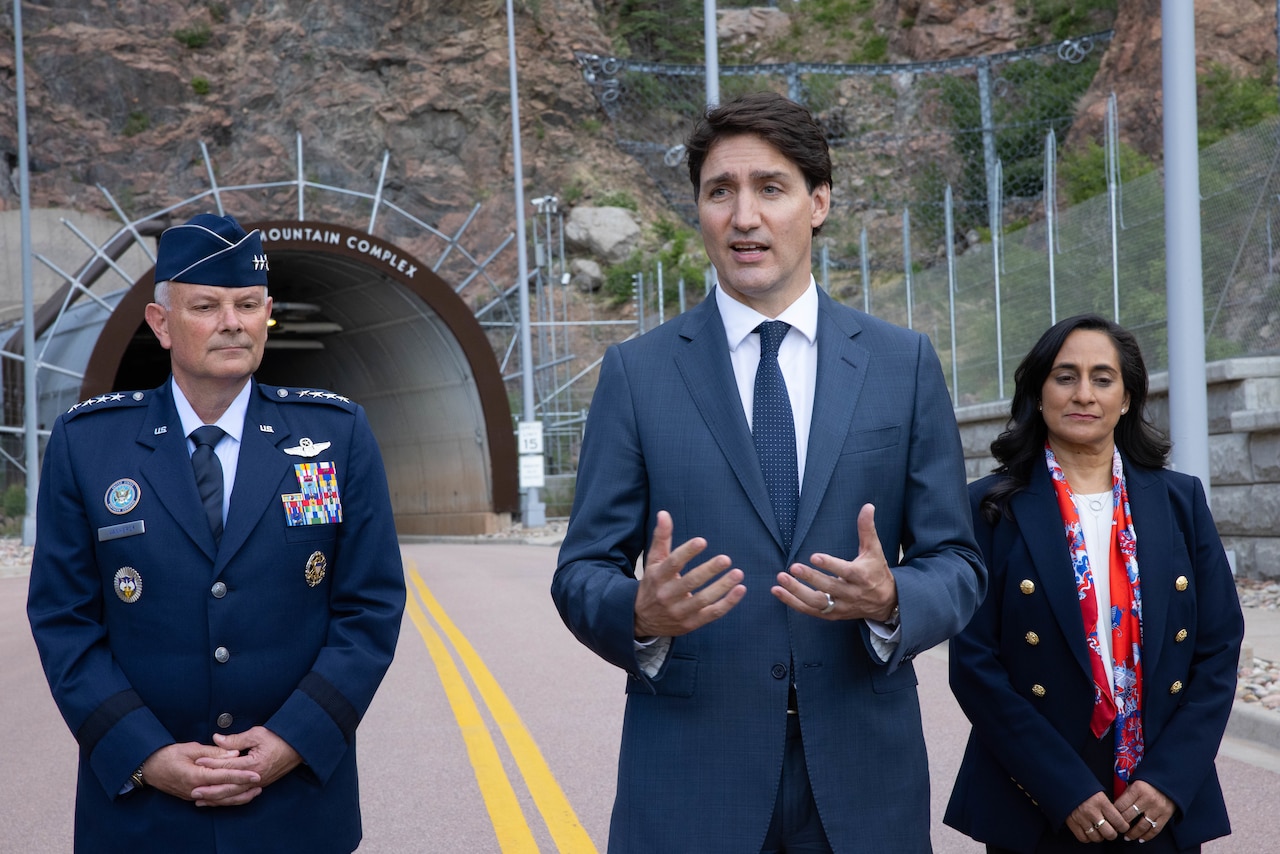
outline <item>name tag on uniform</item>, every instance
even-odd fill
[[[141,534],[145,532],[145,520],[140,520],[134,521],[98,528],[98,538],[100,542],[108,541]]]

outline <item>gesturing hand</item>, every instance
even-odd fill
[[[659,512],[636,598],[634,623],[635,637],[673,637],[685,634],[725,615],[745,596],[746,588],[741,584],[744,574],[740,569],[730,569],[731,561],[727,555],[718,555],[683,573],[686,564],[707,548],[705,539],[698,537],[688,540],[672,551],[673,521],[666,510]]]
[[[770,589],[773,595],[785,604],[800,612],[830,620],[842,620],[867,618],[882,621],[888,619],[897,603],[896,581],[887,564],[874,524],[874,506],[865,503],[858,514],[859,554],[851,561],[820,553],[813,554],[810,559],[816,569],[800,563],[792,564],[789,573],[778,573],[778,585]]]

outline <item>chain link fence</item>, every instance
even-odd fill
[[[827,130],[835,173],[832,215],[816,245],[815,275],[835,298],[928,334],[939,352],[957,406],[1010,396],[1013,370],[1037,337],[1055,320],[1088,310],[1116,318],[1140,337],[1151,371],[1167,366],[1163,193],[1159,171],[1137,177],[1121,174],[1117,128],[1125,109],[1114,104],[1106,138],[1095,140],[1108,156],[1096,183],[1111,190],[1070,207],[1057,202],[1055,165],[1062,156],[1081,95],[1088,89],[1112,34],[1103,32],[1051,45],[984,57],[897,65],[762,65],[721,67],[721,98],[768,88],[807,105]],[[1206,323],[1209,359],[1280,352],[1280,298],[1275,241],[1280,241],[1277,123],[1272,119],[1201,151]],[[696,213],[680,144],[704,106],[703,67],[651,63],[579,53],[576,60],[608,118],[619,146],[638,160],[675,210],[696,225]]]

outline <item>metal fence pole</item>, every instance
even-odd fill
[[[996,190],[991,207],[992,213],[992,253],[996,334],[996,351],[998,391],[1001,400],[1005,398],[1003,354],[1003,338],[1001,304],[1001,232],[1003,195],[1003,168],[1001,159],[996,162]]]
[[[910,215],[909,208],[903,208],[903,250],[905,289],[906,313],[906,324],[908,329],[913,329],[912,280],[913,273],[912,266],[911,246]]]
[[[871,314],[871,287],[869,263],[869,245],[867,228],[863,227],[860,238],[860,265],[864,295],[864,310],[867,314]]]
[[[997,157],[994,128],[994,118],[992,106],[991,79],[991,64],[988,57],[980,57],[977,66],[983,145],[984,167],[986,179],[988,219],[991,223],[992,209],[998,189],[996,185],[996,169]]]
[[[1050,313],[1050,326],[1056,324],[1056,222],[1056,133],[1051,129],[1046,135],[1045,154],[1044,205],[1046,243],[1048,262],[1048,278]]]
[[[958,404],[959,398],[955,300],[956,292],[956,260],[954,244],[954,226],[953,195],[951,187],[948,183],[945,194],[945,240],[948,275],[950,339],[953,403]]]
[[[1113,320],[1120,324],[1120,313],[1119,296],[1120,289],[1119,274],[1119,250],[1118,243],[1119,221],[1118,207],[1120,171],[1119,162],[1119,143],[1117,110],[1115,93],[1112,92],[1107,104],[1105,138],[1106,170],[1109,208],[1113,288]]]

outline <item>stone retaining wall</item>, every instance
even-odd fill
[[[1207,366],[1212,511],[1224,544],[1233,558],[1238,576],[1243,578],[1280,579],[1280,357],[1255,357],[1218,361]],[[1009,415],[1008,401],[958,408],[956,412],[965,453],[968,478],[974,480],[989,472],[994,464],[988,446],[1003,428]],[[1163,429],[1168,430],[1168,373],[1153,374],[1148,406],[1153,421]]]

